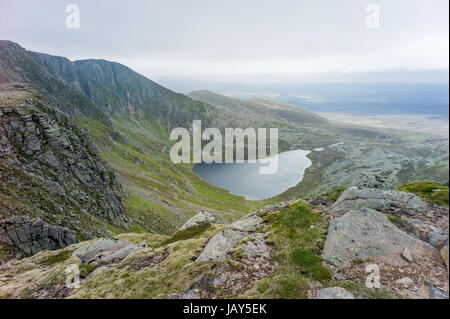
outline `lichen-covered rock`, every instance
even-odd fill
[[[355,299],[354,295],[349,292],[345,289],[340,287],[333,287],[329,288],[324,288],[319,290],[316,295],[316,299]]]
[[[133,244],[126,240],[120,239],[103,238],[95,241],[91,243],[85,245],[77,249],[73,252],[73,256],[78,257],[83,263],[88,264],[92,262],[96,262],[102,264],[110,263],[116,260],[120,260],[137,251],[142,249],[146,247],[145,243],[140,245]]]
[[[225,260],[227,254],[235,245],[237,243],[247,235],[248,233],[228,228],[223,231],[217,234],[210,238],[206,246],[197,259],[197,261],[218,260]]]
[[[249,257],[251,256],[264,257],[269,257],[270,253],[269,248],[266,244],[263,233],[253,233],[248,236],[250,240],[243,244],[244,254]]]
[[[393,189],[393,185],[392,187],[383,177],[374,175],[363,175],[365,176],[361,176],[355,183],[355,186],[359,188],[372,188],[377,189],[388,190]]]
[[[218,223],[218,221],[217,217],[207,212],[200,212],[193,217],[188,220],[179,230],[183,230],[190,227],[195,226],[202,223]]]
[[[438,252],[432,246],[403,232],[394,225],[381,213],[371,209],[363,209],[351,211],[331,222],[322,255],[325,260],[337,266],[339,266],[345,262],[356,259],[365,259],[380,256],[400,256],[405,248],[409,250],[413,256],[434,256]]]
[[[53,250],[63,248],[69,245],[76,243],[74,232],[65,227],[53,226],[48,224],[39,218],[34,219],[26,216],[14,216],[0,221],[0,242],[16,247],[23,251],[27,255],[29,256],[43,250]]]
[[[223,231],[210,238],[206,246],[197,259],[197,261],[216,260],[225,260],[228,252],[232,250],[235,245],[241,240],[252,232],[258,229],[262,225],[263,219],[253,214],[245,216],[241,219],[232,223]],[[254,243],[255,248],[258,250],[262,250],[261,241],[258,248]],[[247,247],[247,251],[250,252],[249,247]],[[257,236],[253,238],[257,240]]]
[[[254,231],[258,229],[261,225],[263,221],[263,219],[258,216],[254,215],[249,217],[241,219],[240,219],[232,223],[229,227],[236,230],[249,232],[250,231]]]
[[[415,209],[421,207],[424,203],[415,195],[410,193],[406,193],[395,190],[387,190],[372,188],[349,187],[343,192],[333,205],[330,211],[334,214],[341,215],[351,210],[356,210],[364,208],[368,208],[381,211],[388,209],[391,207],[398,207],[406,210],[411,209]]]

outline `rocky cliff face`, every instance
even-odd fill
[[[65,227],[55,226],[49,225],[39,218],[33,219],[26,216],[14,216],[0,221],[0,242],[18,248],[26,255],[31,255],[43,250],[51,250],[60,249],[72,244],[76,243],[76,238],[74,232]],[[21,253],[17,254],[20,258]]]
[[[78,238],[89,238],[94,236],[111,234],[108,223],[125,229],[129,227],[130,221],[123,214],[124,207],[122,203],[123,191],[113,172],[101,157],[85,132],[63,113],[55,110],[47,99],[30,90],[2,88],[0,97],[0,195],[2,200],[0,206],[1,220],[17,215],[27,215],[41,218],[51,225],[68,227],[76,232]],[[23,250],[27,253],[36,252],[35,246]],[[42,248],[54,246],[43,244]],[[64,240],[60,242],[72,243]]]

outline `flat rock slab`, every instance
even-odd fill
[[[262,224],[263,220],[261,217],[254,215],[247,218],[241,219],[236,221],[231,224],[230,224],[229,228],[230,228],[241,231],[246,231],[248,232],[257,230]]]
[[[322,254],[323,259],[337,266],[339,266],[348,261],[359,259],[365,259],[380,256],[393,256],[400,257],[405,248],[409,250],[413,256],[435,256],[438,252],[432,246],[403,232],[394,225],[381,213],[371,209],[362,209],[348,212],[330,223],[327,237]]]
[[[262,233],[253,233],[248,236],[250,240],[242,245],[243,247],[245,256],[269,257],[270,255],[269,247],[267,245],[265,241],[264,236]]]
[[[218,260],[225,260],[228,252],[241,240],[252,232],[258,229],[262,225],[263,219],[255,215],[247,216],[242,219],[236,221],[231,224],[223,231],[210,238],[204,249],[197,259],[197,261]],[[259,238],[253,238],[254,242],[252,247],[247,247],[247,251],[249,254],[256,253],[254,254],[262,253],[263,247]]]
[[[193,217],[188,220],[179,230],[183,230],[188,228],[194,226],[198,225],[202,223],[218,223],[218,221],[217,217],[207,212],[200,212]]]
[[[316,299],[355,299],[354,295],[349,292],[345,289],[340,287],[330,287],[332,288],[327,288],[321,289],[317,292]]]
[[[351,210],[356,210],[364,208],[368,208],[376,210],[383,210],[388,209],[391,207],[396,207],[408,210],[409,209],[416,209],[422,206],[423,202],[414,194],[401,192],[396,190],[388,190],[369,188],[349,187],[343,192],[330,209],[331,213],[341,215]]]
[[[197,259],[197,261],[202,261],[215,260],[219,261],[221,260],[225,260],[227,254],[234,246],[238,242],[245,237],[248,233],[240,231],[227,228],[223,231],[211,237],[204,249]]]
[[[125,240],[120,239],[102,238],[81,247],[77,249],[73,252],[73,255],[79,258],[83,263],[87,264],[95,261],[103,264],[112,262],[116,260],[119,260],[124,258],[130,254],[146,247],[146,244],[136,245],[131,243]]]

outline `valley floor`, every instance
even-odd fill
[[[342,123],[368,128],[386,129],[401,132],[409,132],[426,134],[440,138],[449,138],[449,121],[448,117],[433,115],[413,115],[409,114],[387,115],[353,115],[341,113],[326,113],[320,112],[318,114],[333,122]]]

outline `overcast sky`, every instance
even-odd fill
[[[0,0],[0,38],[15,41],[27,49],[68,57],[69,59],[102,58],[123,63],[151,78],[238,78],[242,76],[284,78],[293,78],[307,74],[416,71],[449,69],[449,0],[272,0],[191,0],[101,1],[59,1]],[[66,6],[71,3],[78,4],[80,11],[80,29],[66,28]],[[368,28],[366,6],[372,2],[379,6],[379,28]]]

